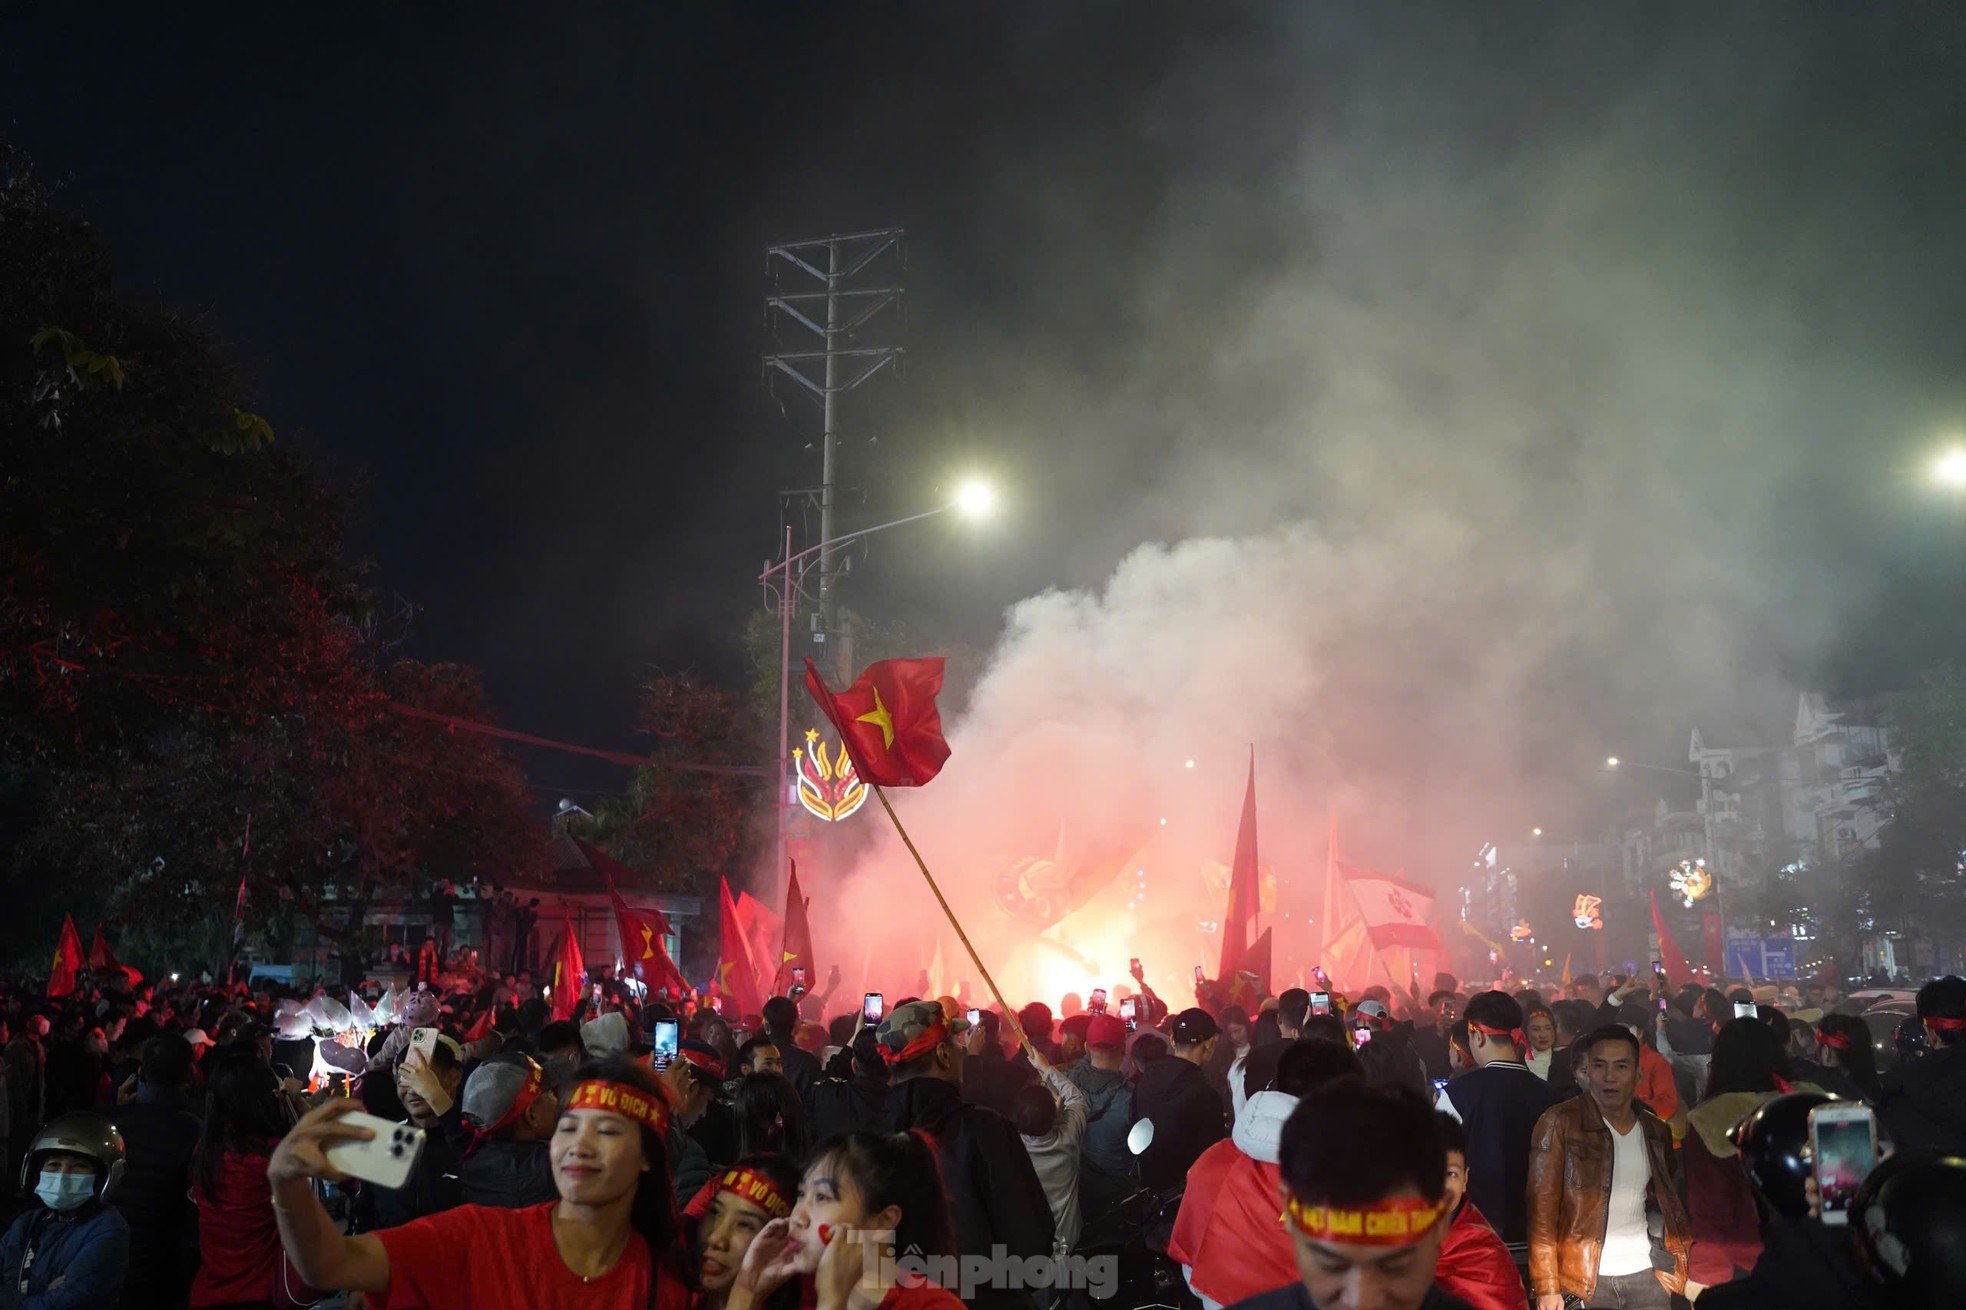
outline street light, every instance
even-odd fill
[[[781,645],[779,702],[779,749],[774,775],[778,780],[774,802],[777,816],[776,861],[779,877],[787,867],[790,790],[786,773],[790,752],[789,732],[791,624],[798,598],[803,595],[806,575],[816,567],[824,574],[831,556],[839,547],[891,529],[953,512],[974,521],[988,516],[995,506],[995,490],[981,479],[970,479],[961,484],[951,500],[928,510],[824,540],[794,554],[792,526],[786,525],[783,552],[779,562],[767,562],[758,579],[769,600],[776,579],[777,605],[781,620]]]
[[[1966,447],[1955,446],[1941,453],[1934,461],[1931,467],[1932,477],[1941,486],[1956,490],[1966,490]]]

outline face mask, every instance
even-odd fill
[[[44,1170],[39,1177],[36,1194],[48,1206],[59,1211],[70,1211],[91,1200],[94,1194],[94,1177],[88,1174],[58,1173]]]

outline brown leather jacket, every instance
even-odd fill
[[[1614,1150],[1609,1129],[1589,1092],[1550,1107],[1539,1119],[1532,1137],[1528,1199],[1529,1266],[1532,1297],[1559,1292],[1588,1300],[1594,1295],[1599,1257],[1606,1232]],[[1651,1172],[1647,1192],[1648,1214],[1656,1209],[1664,1220],[1664,1243],[1675,1264],[1672,1273],[1657,1272],[1660,1282],[1673,1294],[1684,1292],[1690,1248],[1690,1222],[1674,1179],[1671,1129],[1650,1111],[1637,1106]]]

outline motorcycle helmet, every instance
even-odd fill
[[[54,1152],[71,1153],[91,1159],[97,1163],[94,1195],[97,1201],[108,1201],[125,1173],[125,1145],[121,1133],[102,1115],[90,1112],[76,1112],[59,1117],[42,1128],[31,1141],[23,1160],[20,1178],[21,1192],[31,1192],[44,1155]]]
[[[1746,1174],[1753,1187],[1774,1211],[1798,1219],[1809,1214],[1804,1184],[1811,1174],[1809,1115],[1814,1108],[1837,1100],[1833,1096],[1811,1092],[1792,1092],[1767,1099],[1728,1131],[1729,1138],[1739,1150]]]
[[[1905,1017],[1897,1027],[1894,1040],[1900,1060],[1910,1060],[1926,1054],[1929,1049],[1929,1042],[1922,1019],[1916,1013]]]
[[[1858,1188],[1850,1214],[1853,1241],[1870,1280],[1892,1293],[1891,1305],[1954,1306],[1966,1303],[1966,1159],[1932,1152],[1903,1152],[1879,1164]]]

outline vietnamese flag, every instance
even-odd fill
[[[941,657],[884,660],[869,666],[849,688],[835,695],[826,685],[810,658],[806,659],[806,684],[810,694],[838,731],[862,782],[877,787],[921,786],[935,777],[951,752],[943,736],[936,699],[942,686],[945,662]]]
[[[576,931],[567,912],[562,909],[563,932],[555,954],[550,1006],[553,1017],[560,1020],[571,1019],[587,981],[583,956]]]
[[[815,986],[818,976],[812,945],[808,916],[808,900],[802,895],[797,875],[796,862],[791,863],[783,923],[784,927],[779,972],[789,984],[792,969],[803,968],[806,972],[806,985],[810,991]]]
[[[51,999],[70,995],[76,990],[78,973],[86,962],[79,935],[71,915],[65,915],[51,965],[46,994]]]
[[[763,1003],[757,969],[738,909],[726,879],[720,879],[720,959],[717,978],[719,989],[737,1003],[741,1013],[738,1017],[760,1014]]]
[[[605,866],[601,866],[616,917],[625,966],[632,968],[650,989],[670,988],[679,996],[688,995],[689,986],[667,951],[663,940],[672,932],[665,916],[658,910],[638,911],[630,909],[620,894],[611,874]]]
[[[88,959],[91,970],[101,974],[113,970],[121,972],[121,967],[111,948],[100,923],[92,940]]]

